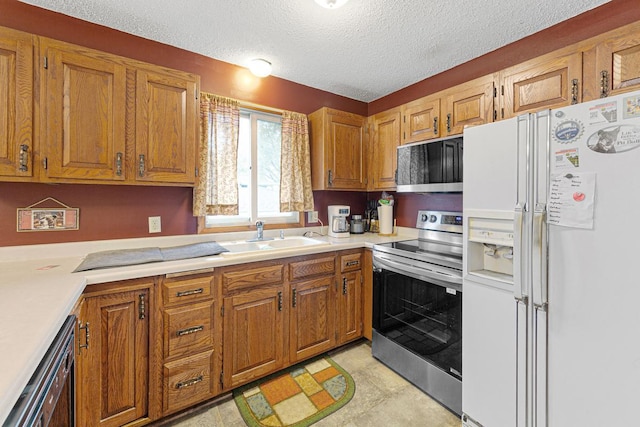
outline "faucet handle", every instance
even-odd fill
[[[261,220],[257,221],[256,222],[256,227],[263,227],[264,225],[263,221],[259,221]]]

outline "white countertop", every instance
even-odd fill
[[[316,234],[312,237],[331,244],[323,245],[264,251],[226,257],[222,255],[174,261],[145,264],[76,273],[72,272],[87,254],[98,251],[150,247],[167,247],[207,241],[223,242],[253,238],[256,233],[232,233],[160,237],[9,247],[0,247],[0,350],[0,423],[4,422],[25,386],[87,285],[192,270],[324,252],[366,247],[371,248],[374,244],[415,238],[418,234],[415,229],[399,227],[397,236],[382,236],[368,233],[342,238],[320,237]],[[319,231],[319,227],[285,231],[287,235],[300,235],[308,230]],[[279,230],[267,230],[264,237],[276,237]]]

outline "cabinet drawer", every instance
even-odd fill
[[[341,262],[341,272],[345,272],[359,270],[361,269],[362,259],[362,254],[360,253],[350,254],[340,256]]]
[[[169,305],[174,304],[209,298],[212,296],[212,287],[213,278],[211,274],[212,273],[194,276],[189,276],[174,278],[165,278],[162,284],[163,300],[165,305]]]
[[[215,393],[214,384],[214,376],[212,371],[213,361],[213,350],[164,364],[164,386],[163,394],[164,414],[198,403],[211,397]]]
[[[307,277],[320,275],[333,274],[335,271],[335,259],[334,255],[329,257],[324,257],[296,262],[289,263],[289,276],[291,281]]]
[[[214,301],[210,300],[201,303],[191,304],[179,307],[165,309],[164,314],[164,354],[166,358],[170,358],[189,354],[205,349],[213,344],[213,319]]]
[[[224,293],[236,291],[257,286],[283,283],[283,265],[272,265],[239,271],[230,271],[222,273]]]

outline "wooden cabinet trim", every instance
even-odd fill
[[[335,270],[335,256],[333,255],[299,261],[291,262],[288,264],[289,268],[289,279],[293,281],[309,277],[329,274],[333,274]]]
[[[213,285],[214,277],[210,274],[205,274],[192,277],[162,278],[162,292],[164,304],[168,306],[175,304],[179,304],[213,297]]]
[[[278,284],[284,282],[284,264],[271,265],[256,267],[238,271],[228,269],[222,273],[223,293],[227,293],[244,290],[258,286],[264,286]]]

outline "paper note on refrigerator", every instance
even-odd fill
[[[567,227],[593,229],[593,223],[595,204],[595,195],[596,173],[565,173],[552,176],[550,184],[547,223]]]

